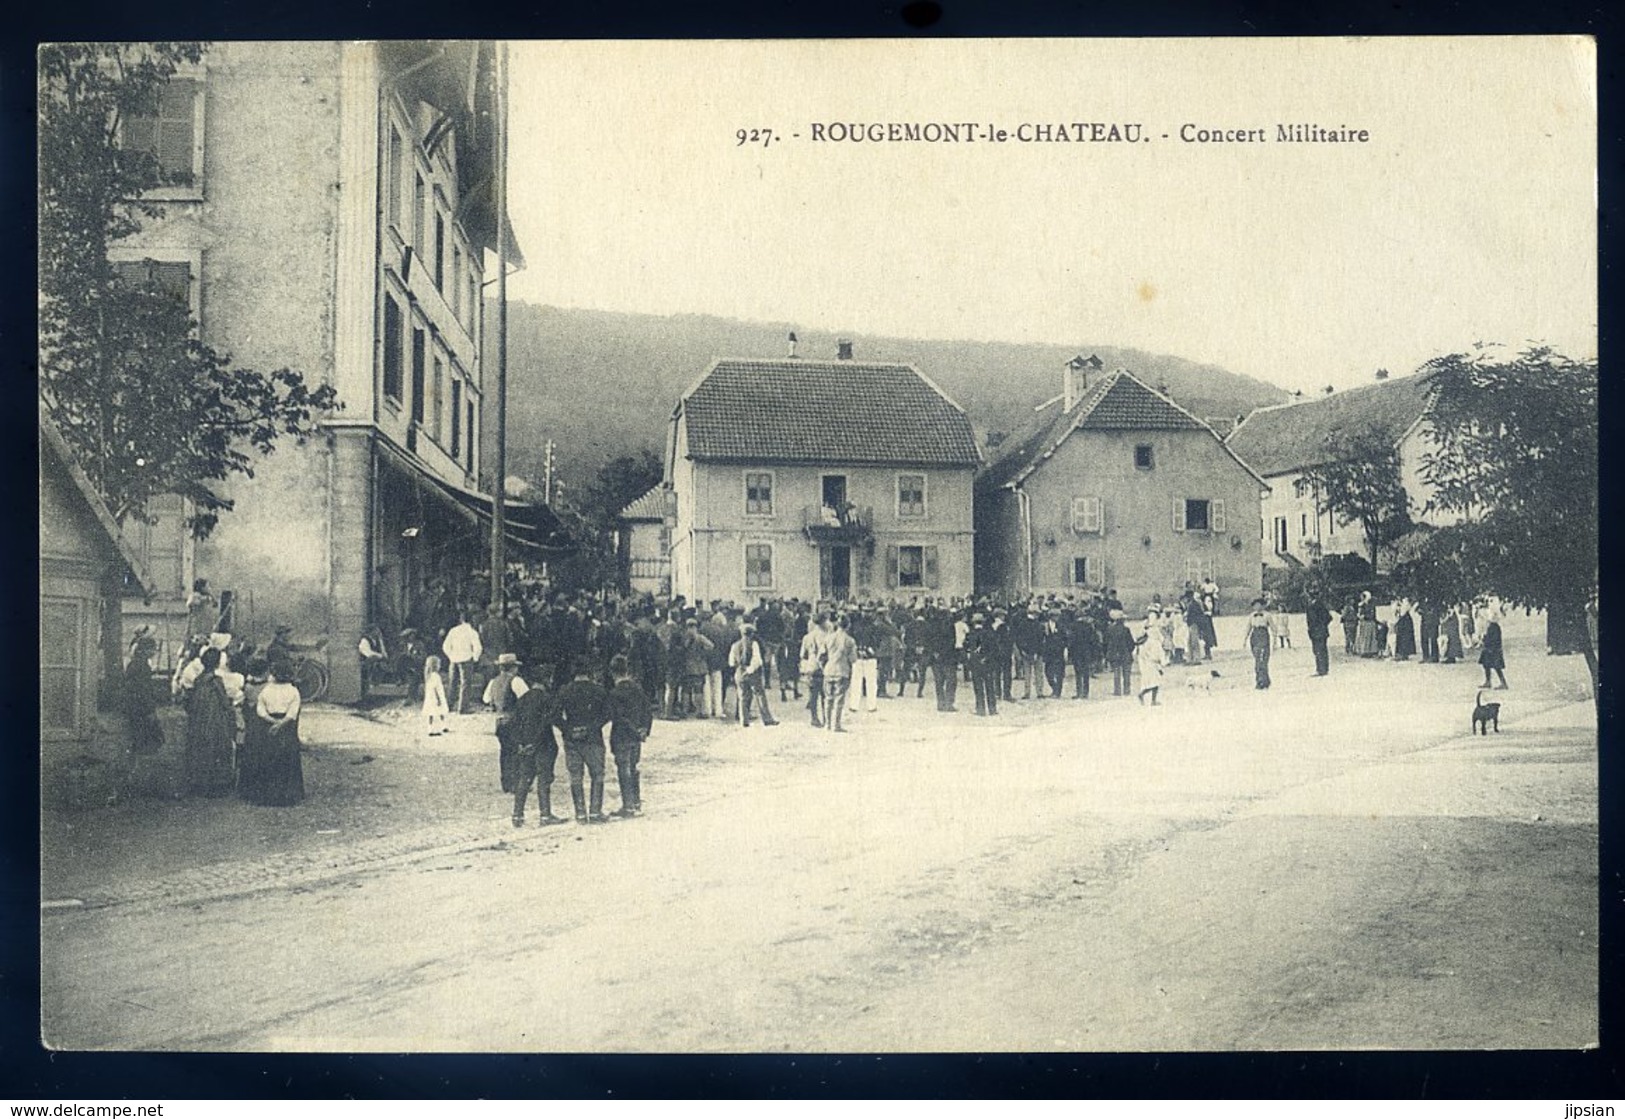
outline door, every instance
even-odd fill
[[[829,546],[820,549],[820,594],[824,599],[843,600],[849,596],[851,584],[851,557],[850,548],[843,546]]]
[[[823,475],[822,480],[822,504],[830,509],[840,510],[845,504],[847,500],[847,478],[843,475]]]

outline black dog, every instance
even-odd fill
[[[1485,703],[1483,699],[1483,690],[1477,693],[1475,707],[1472,714],[1473,732],[1485,735],[1489,734],[1489,728],[1493,725],[1495,732],[1499,734],[1499,725],[1498,721],[1501,704],[1497,702]]]

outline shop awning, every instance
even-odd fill
[[[574,553],[576,546],[556,516],[545,503],[520,501],[510,498],[504,501],[504,537],[511,558],[548,559]],[[493,517],[492,496],[457,486],[434,475],[386,441],[380,439],[375,442],[385,460],[409,475],[421,491],[429,493],[451,511],[465,518],[480,532],[489,537]]]

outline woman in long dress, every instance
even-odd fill
[[[1457,608],[1453,606],[1445,612],[1441,627],[1443,638],[1443,664],[1455,664],[1464,657],[1461,619]]]
[[[1356,610],[1357,625],[1355,639],[1355,655],[1362,657],[1374,657],[1379,654],[1381,647],[1378,640],[1376,609],[1371,592],[1362,590]]]
[[[155,689],[162,685],[153,679],[151,660],[157,645],[149,638],[143,637],[134,644],[130,661],[125,670],[122,700],[128,724],[130,750],[137,754],[153,754],[159,751],[164,741],[163,731],[157,715],[158,696]]]
[[[185,754],[187,791],[193,795],[222,796],[230,793],[234,784],[233,757],[237,729],[234,708],[216,671],[222,656],[218,649],[208,647],[200,657],[201,673],[190,690],[187,702],[187,720]]]
[[[1492,670],[1499,679],[1498,689],[1506,689],[1508,685],[1504,673],[1505,663],[1501,628],[1498,621],[1492,616],[1488,616],[1482,634],[1479,662],[1484,671],[1483,687],[1490,688]]]
[[[293,672],[284,661],[270,665],[267,683],[260,689],[252,712],[248,713],[248,728],[245,734],[238,786],[240,796],[249,803],[264,806],[289,806],[299,803],[304,796],[298,722],[302,702],[297,689],[289,680]]]
[[[1400,603],[1399,612],[1394,625],[1394,648],[1393,655],[1395,660],[1407,660],[1416,654],[1417,648],[1414,620],[1409,603]]]

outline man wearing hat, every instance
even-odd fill
[[[1135,648],[1135,639],[1125,622],[1124,611],[1120,608],[1110,609],[1109,622],[1104,639],[1106,660],[1113,674],[1113,696],[1125,696],[1131,694],[1131,669]]]
[[[963,648],[965,662],[971,676],[977,716],[998,715],[999,676],[995,662],[995,639],[987,627],[987,619],[985,613],[977,612],[971,616],[971,627],[966,636]]]
[[[516,654],[507,652],[498,655],[495,662],[497,674],[486,686],[482,700],[496,711],[496,736],[499,742],[499,768],[502,792],[513,793],[515,784],[515,752],[518,745],[513,720],[516,702],[529,691],[529,686],[518,674],[520,663]]]
[[[750,726],[753,699],[759,702],[763,726],[778,725],[770,710],[765,686],[766,672],[766,660],[762,645],[757,636],[757,625],[746,620],[740,627],[740,636],[727,652],[727,662],[733,673],[737,693],[740,718],[743,726]]]

